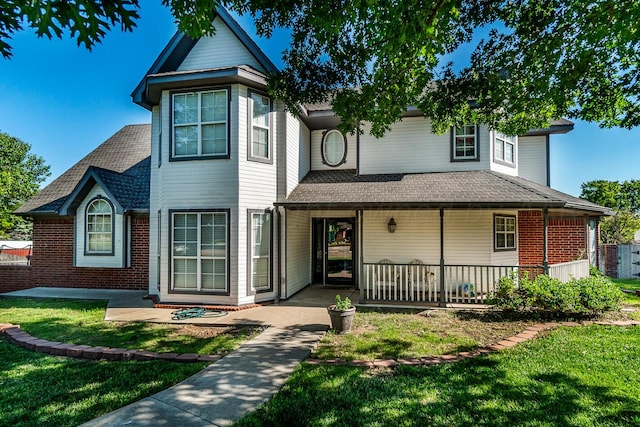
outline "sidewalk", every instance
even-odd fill
[[[201,426],[222,426],[231,425],[243,416],[271,398],[282,386],[298,365],[307,357],[331,324],[325,307],[298,306],[294,297],[284,306],[271,305],[231,312],[222,317],[206,317],[177,321],[171,321],[171,309],[153,308],[151,301],[143,300],[144,292],[130,291],[52,288],[33,288],[26,290],[7,293],[1,296],[90,299],[109,299],[105,320],[208,324],[217,325],[249,324],[270,326],[261,334],[193,376],[170,388],[83,424],[85,426],[174,426],[178,425]]]
[[[324,332],[320,330],[307,330],[270,327],[263,333],[197,374],[170,388],[86,423],[83,426],[221,426],[231,425],[259,405],[267,402],[282,386],[301,361],[307,357]]]

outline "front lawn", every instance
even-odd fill
[[[167,388],[196,373],[205,367],[206,363],[183,364],[160,361],[123,361],[113,362],[81,360],[35,353],[17,347],[0,336],[0,426],[75,426]],[[116,323],[103,321],[106,303],[101,301],[85,301],[7,298],[0,300],[0,323],[19,324],[23,330],[38,338],[70,343],[175,353],[225,354],[259,332],[258,328],[217,328],[188,325],[163,325],[144,323]]]
[[[416,368],[401,366],[393,371],[385,370],[375,371],[346,366],[302,365],[277,395],[267,404],[241,420],[239,426],[274,426],[278,425],[319,426],[349,425],[354,426],[436,426],[481,425],[504,426],[518,425],[539,426],[615,426],[640,424],[640,355],[640,327],[625,327],[589,326],[557,329],[538,338],[501,352],[449,364]]]
[[[138,362],[134,361],[120,362],[92,361],[58,357],[27,351],[8,342],[0,337],[0,426],[75,426],[165,389],[196,373],[205,367],[207,363],[197,363],[187,364],[158,361]]]
[[[61,299],[0,298],[0,323],[18,324],[25,331],[38,338],[68,343],[116,348],[137,349],[160,352],[211,354],[225,354],[237,347],[240,343],[255,335],[259,329],[252,327],[209,327],[184,324],[157,324],[142,322],[104,322],[106,301],[81,301]]]
[[[621,279],[611,278],[611,281],[615,283],[621,290],[625,290],[636,291],[640,290],[640,279]],[[640,296],[634,295],[636,294],[625,293],[625,304],[633,306],[640,306]]]
[[[502,320],[494,313],[455,312],[448,310],[429,310],[417,314],[389,313],[370,311],[359,311],[354,318],[352,332],[348,334],[338,335],[330,331],[319,344],[312,357],[324,359],[339,358],[349,360],[364,360],[408,358],[426,356],[435,356],[468,351],[489,345],[516,334],[525,329],[529,323],[524,321]]]

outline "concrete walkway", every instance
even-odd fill
[[[296,301],[295,297],[287,301],[285,306],[265,306],[232,312],[222,317],[207,317],[176,321],[171,320],[172,309],[153,308],[151,301],[142,299],[145,292],[109,290],[51,288],[34,288],[26,290],[7,293],[1,296],[88,299],[109,299],[105,320],[225,325],[242,324],[270,326],[261,334],[193,376],[170,388],[84,424],[84,426],[174,426],[178,425],[201,426],[224,426],[232,424],[261,404],[267,402],[282,386],[301,361],[307,357],[328,328],[330,323],[326,308],[329,303],[321,302],[320,308],[302,305],[310,296],[303,294]],[[327,292],[324,297],[330,302],[335,296],[335,292]]]

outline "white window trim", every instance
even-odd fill
[[[493,135],[493,140],[494,162],[508,166],[515,167],[517,156],[516,150],[517,144],[517,136],[508,136],[494,130]],[[509,144],[512,148],[513,161],[508,160],[506,157],[506,149]],[[499,157],[496,147],[499,143],[502,148],[502,157]]]
[[[110,201],[101,197],[96,197],[87,204],[85,210],[85,247],[84,254],[87,256],[113,256],[115,252],[114,247],[115,241],[114,243],[115,221],[114,208]],[[90,235],[107,234],[107,232],[89,232],[89,216],[108,215],[106,214],[90,214],[89,211],[92,205],[98,202],[102,202],[106,203],[110,210],[109,214],[111,227],[109,234],[111,242],[109,250],[90,250]]]
[[[262,210],[248,210],[248,260],[247,258],[248,266],[247,270],[248,278],[248,287],[247,292],[249,295],[253,295],[257,293],[269,292],[273,290],[272,276],[272,220],[273,220],[271,212]],[[266,255],[256,255],[254,252],[254,242],[253,238],[254,234],[253,229],[253,219],[255,215],[265,216],[269,216],[269,231],[268,254]],[[257,259],[264,259],[264,258],[268,259],[268,285],[265,287],[255,288],[253,281],[253,261]]]
[[[195,211],[187,210],[170,210],[171,225],[170,230],[170,245],[169,250],[171,263],[170,272],[170,293],[191,293],[206,294],[229,295],[230,279],[230,246],[230,229],[229,231],[230,223],[230,210],[218,209],[213,210],[199,210]],[[224,258],[219,256],[203,256],[201,252],[201,244],[202,224],[201,219],[203,214],[225,214],[225,236],[226,240],[225,244],[226,248]],[[174,255],[175,236],[174,232],[175,228],[175,215],[185,214],[189,215],[193,214],[197,215],[197,250],[195,256],[179,256]],[[224,259],[225,263],[225,289],[202,289],[202,274],[201,259]],[[175,288],[175,259],[196,259],[196,277],[197,283],[196,288]]]
[[[496,214],[493,219],[494,223],[494,251],[512,251],[517,250],[517,219],[515,215],[510,215]],[[514,227],[514,231],[506,231],[506,219],[513,220]],[[505,231],[498,231],[496,225],[498,219],[504,220]],[[505,247],[499,247],[497,238],[498,234],[504,235]],[[507,246],[507,235],[513,235],[513,246]]]
[[[170,124],[171,128],[170,161],[177,160],[189,160],[201,158],[229,158],[229,146],[230,142],[229,121],[230,108],[229,107],[229,88],[216,88],[196,91],[179,91],[170,93],[170,107],[171,117]],[[202,143],[202,125],[212,125],[215,124],[225,124],[226,144],[224,153],[207,153],[203,154]],[[202,112],[202,95],[208,93],[215,93],[218,92],[225,92],[225,105],[226,113],[224,121],[212,121],[202,122],[201,118]],[[197,122],[183,123],[178,124],[174,123],[175,97],[183,95],[193,95],[198,94],[198,118]],[[177,127],[197,126],[198,142],[197,141],[198,149],[196,154],[176,154],[176,142],[175,131]]]
[[[271,164],[273,163],[272,156],[272,135],[271,124],[272,120],[271,113],[273,109],[273,105],[271,99],[263,93],[255,91],[249,89],[247,94],[248,110],[248,123],[247,127],[248,131],[248,160]],[[253,97],[254,95],[265,98],[269,104],[269,111],[267,118],[268,125],[266,127],[253,122],[253,110],[254,102]],[[253,133],[253,129],[254,127],[268,131],[267,132],[267,156],[265,157],[254,154]]]
[[[475,161],[480,159],[479,154],[479,128],[476,124],[468,123],[462,126],[463,129],[469,126],[473,126],[473,134],[457,134],[458,128],[452,126],[451,135],[451,161]],[[458,156],[456,153],[456,137],[473,137],[474,141],[474,154],[470,156]]]

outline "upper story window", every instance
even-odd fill
[[[323,136],[322,145],[322,157],[323,163],[332,167],[336,167],[346,162],[347,147],[346,138],[341,132],[336,129],[327,131]]]
[[[249,108],[250,112],[249,137],[249,158],[253,160],[270,162],[271,158],[270,127],[271,100],[267,97],[259,93],[249,91]]]
[[[113,254],[113,210],[111,205],[105,199],[95,199],[87,205],[86,214],[86,254],[110,255]]]
[[[452,161],[479,160],[478,149],[478,133],[477,126],[473,124],[465,124],[463,127],[457,127],[452,129]]]
[[[516,249],[516,220],[515,216],[500,216],[496,215],[494,218],[494,229],[495,239],[494,246],[495,250],[512,250]]]
[[[229,153],[228,122],[228,89],[172,94],[172,159],[200,157],[228,157]]]
[[[515,165],[515,145],[516,137],[511,136],[507,136],[498,132],[494,132],[494,158],[496,161],[504,163],[510,166]]]

